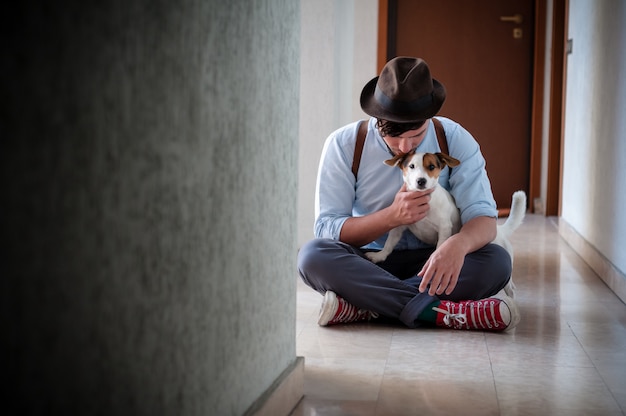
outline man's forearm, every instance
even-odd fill
[[[346,220],[343,225],[340,234],[340,241],[356,247],[360,247],[370,243],[389,231],[396,226],[390,222],[389,208],[387,208],[372,214],[361,217],[353,217]]]
[[[495,239],[497,228],[497,222],[495,218],[489,217],[476,217],[464,224],[459,233],[451,237],[455,239],[458,243],[462,245],[466,254],[473,252],[483,247]]]

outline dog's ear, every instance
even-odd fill
[[[436,155],[442,164],[444,164],[450,167],[454,167],[458,166],[461,162],[458,160],[446,154],[442,153],[436,153]]]
[[[400,154],[396,155],[392,158],[384,161],[384,163],[390,166],[396,166],[402,169],[404,162],[415,154],[415,150],[414,149],[409,152],[404,154]]]
[[[408,156],[408,154],[398,154],[400,155],[396,155],[392,158],[384,161],[384,163],[390,166],[397,166],[401,168],[404,161]]]

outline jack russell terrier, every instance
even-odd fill
[[[408,153],[396,156],[383,162],[390,166],[398,166],[403,172],[403,179],[409,191],[422,191],[435,188],[431,194],[430,209],[426,217],[416,223],[395,228],[390,231],[388,237],[382,250],[378,252],[368,252],[364,254],[375,263],[384,261],[391,252],[400,239],[404,231],[408,229],[422,241],[432,245],[438,247],[448,238],[459,231],[461,227],[460,214],[453,198],[447,190],[440,186],[438,181],[440,173],[445,166],[454,167],[459,165],[460,161],[448,155],[441,153],[416,153],[412,151]],[[513,260],[513,248],[508,238],[521,223],[525,215],[526,207],[526,196],[524,191],[517,191],[513,194],[511,211],[505,223],[498,225],[496,238],[491,242],[505,248]]]

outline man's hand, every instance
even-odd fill
[[[420,293],[428,292],[432,296],[444,294],[450,295],[456,286],[466,255],[486,245],[495,238],[497,224],[495,218],[487,217],[477,217],[464,224],[459,233],[452,236],[433,252],[418,275],[423,278],[419,288]]]
[[[452,237],[448,239],[437,249],[433,252],[421,270],[417,275],[423,278],[418,290],[422,293],[428,291],[429,295],[432,296],[445,294],[450,295],[456,286],[464,261],[466,253],[462,245]]]
[[[423,219],[427,214],[430,208],[429,203],[431,198],[430,194],[435,190],[431,189],[424,191],[407,191],[406,184],[404,184],[395,196],[391,207],[395,224],[392,228],[397,226],[413,224]]]

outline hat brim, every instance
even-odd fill
[[[394,122],[402,123],[419,122],[434,117],[440,110],[446,98],[446,91],[444,86],[432,77],[433,87],[433,99],[432,104],[423,110],[416,112],[411,112],[404,114],[390,111],[375,100],[374,94],[379,76],[375,77],[365,85],[362,91],[360,99],[361,107],[365,113],[373,117]]]

